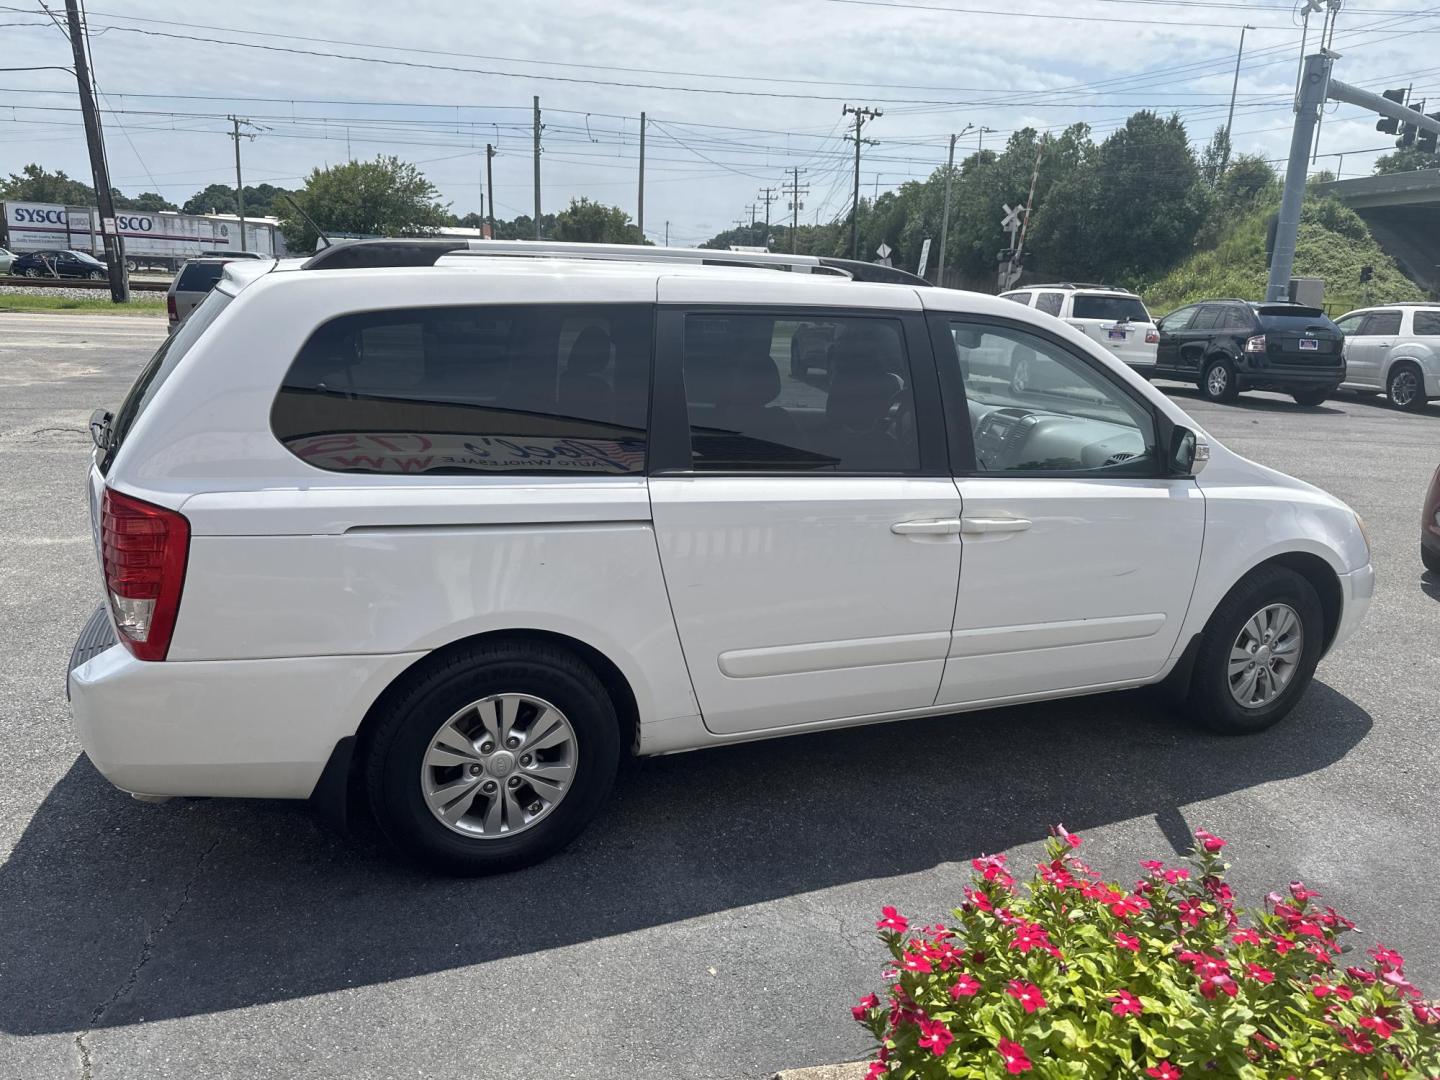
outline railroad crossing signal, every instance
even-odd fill
[[[1023,209],[1017,206],[1013,208],[1007,204],[1001,204],[1005,213],[1001,223],[1002,229],[1010,231],[1018,230]]]

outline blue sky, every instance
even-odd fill
[[[971,127],[956,153],[974,151],[980,126],[990,146],[1021,126],[1055,129],[1084,120],[1101,136],[1137,107],[1180,112],[1197,144],[1224,122],[1241,25],[1249,24],[1234,127],[1236,148],[1280,159],[1288,146],[1289,111],[1301,35],[1295,4],[1261,0],[611,0],[603,5],[572,0],[393,4],[251,0],[242,6],[94,0],[87,11],[114,183],[128,193],[157,189],[177,203],[211,182],[234,183],[228,113],[248,118],[255,138],[242,143],[246,181],[297,186],[311,167],[388,152],[418,163],[458,214],[477,209],[486,142],[495,144],[496,213],[506,218],[532,210],[531,97],[539,94],[544,115],[542,200],[547,212],[582,194],[635,212],[639,113],[648,113],[646,227],[652,238],[693,244],[731,226],[773,188],[772,217],[789,216],[781,185],[800,167],[805,220],[832,220],[848,205],[852,160],[840,106],[862,103],[885,111],[867,127],[861,185],[867,195],[927,174],[944,161],[949,133]],[[1440,9],[1412,0],[1348,0],[1338,15],[1336,77],[1377,90],[1410,83],[1440,104],[1440,66],[1426,67],[1440,28]],[[0,173],[33,161],[90,179],[72,78],[59,71],[4,73],[0,93]],[[36,0],[0,4],[0,37],[7,66],[69,64],[69,45]],[[1388,140],[1360,109],[1332,105],[1321,132],[1321,155],[1345,152],[1344,175],[1360,175]]]

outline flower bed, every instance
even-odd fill
[[[1076,856],[1081,840],[1059,827],[1026,891],[1017,890],[1004,855],[980,856],[954,925],[911,928],[905,916],[887,906],[876,925],[892,956],[886,1000],[870,993],[851,1012],[879,1043],[867,1080],[940,1077],[1137,1078],[1184,1080],[1191,1078],[1440,1078],[1440,1009],[1407,980],[1401,955],[1380,944],[1368,950],[1366,962],[1348,962],[1339,939],[1355,926],[1298,881],[1266,898],[1264,909],[1247,922],[1224,879],[1223,840],[1201,830],[1187,867],[1142,862],[1144,877],[1128,890],[1105,882]]]

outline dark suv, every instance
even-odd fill
[[[1289,393],[1301,405],[1313,406],[1322,403],[1344,379],[1343,333],[1320,309],[1287,303],[1253,303],[1234,299],[1209,300],[1178,309],[1158,322],[1159,340],[1155,377],[1196,383],[1205,399],[1223,402],[1232,401],[1243,390],[1271,390]]]

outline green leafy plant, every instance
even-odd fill
[[[1346,964],[1340,938],[1355,926],[1298,881],[1271,895],[1248,923],[1224,879],[1223,840],[1202,830],[1186,867],[1143,862],[1144,877],[1128,890],[1104,881],[1077,857],[1080,839],[1058,826],[1028,888],[1017,889],[1003,854],[973,859],[974,877],[953,924],[912,929],[904,915],[887,906],[876,925],[891,956],[886,999],[871,993],[851,1011],[879,1044],[866,1080],[955,1077],[1112,1078],[1296,1078],[1440,1078],[1440,1011],[1405,977],[1402,956],[1381,944],[1369,949],[1367,962]]]

